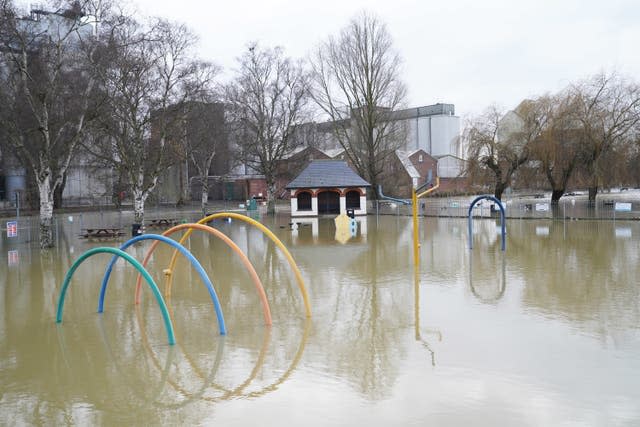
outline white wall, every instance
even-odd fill
[[[463,170],[464,166],[463,161],[459,159],[452,156],[439,157],[437,166],[438,172],[438,176],[442,178],[454,178],[460,176]]]
[[[311,197],[311,210],[298,211],[298,202],[295,196],[296,190],[290,190],[291,217],[318,216],[318,201],[317,197]],[[360,197],[360,209],[354,210],[355,215],[367,215],[367,207],[366,188],[360,188],[361,192],[366,194]],[[346,214],[346,197],[341,196],[339,200],[340,206],[340,214]],[[310,189],[316,191],[319,189]]]
[[[457,143],[460,132],[460,121],[459,117],[453,116],[440,115],[431,117],[431,150],[429,153],[433,156],[438,156],[450,154],[457,155]]]
[[[462,156],[461,149],[459,146],[460,124],[460,117],[449,115],[435,115],[404,120],[407,132],[407,139],[403,149],[410,152],[415,150],[422,149],[433,156],[437,156],[450,154],[460,157]]]

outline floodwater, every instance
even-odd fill
[[[306,320],[303,301],[293,271],[278,248],[257,229],[237,220],[212,223],[244,249],[263,282],[273,316],[273,327],[265,326],[258,295],[240,260],[215,237],[196,231],[187,245],[210,276],[220,299],[229,335],[220,336],[212,301],[198,274],[180,257],[173,273],[175,279],[167,303],[171,311],[177,344],[170,347],[158,304],[145,284],[140,305],[134,305],[135,269],[119,260],[111,277],[103,314],[96,313],[101,280],[111,255],[99,254],[87,259],[74,274],[65,303],[63,323],[55,324],[57,298],[67,269],[82,253],[96,246],[118,246],[126,240],[96,242],[79,238],[80,228],[92,223],[128,224],[123,214],[85,214],[57,218],[57,249],[41,253],[34,240],[35,222],[20,221],[19,237],[8,239],[3,229],[0,244],[0,425],[299,425],[318,426],[333,425],[616,426],[640,424],[640,221],[507,220],[506,253],[500,251],[499,227],[494,219],[474,220],[474,250],[468,250],[467,220],[458,218],[420,218],[420,271],[414,274],[411,218],[371,215],[360,222],[356,237],[337,235],[332,218],[306,223],[292,231],[288,215],[261,218],[290,250],[304,278],[313,314]],[[172,250],[160,245],[147,269],[162,289]],[[150,244],[145,240],[127,251],[141,261]]]

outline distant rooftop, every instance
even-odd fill
[[[368,187],[371,185],[359,176],[347,165],[346,161],[340,160],[314,160],[295,179],[286,186],[287,189],[304,188],[324,188],[347,187]]]
[[[413,119],[422,117],[437,116],[455,116],[455,104],[436,103],[438,104],[435,104],[392,111],[385,108],[379,108],[380,110],[385,112],[385,120],[402,120]],[[338,125],[349,125],[348,119],[336,121],[328,121],[316,123],[314,122],[305,123],[300,127],[316,127],[318,132],[330,132]]]
[[[393,119],[398,120],[407,119],[430,116],[442,115],[455,116],[455,104],[450,104],[439,103],[431,105],[409,108],[395,111],[391,113]]]

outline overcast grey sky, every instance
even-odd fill
[[[418,106],[441,102],[455,104],[458,115],[476,114],[494,102],[505,108],[513,108],[524,98],[560,89],[569,83],[602,71],[615,70],[640,81],[640,0],[528,0],[455,0],[451,1],[369,0],[331,0],[315,1],[293,0],[228,0],[207,2],[194,0],[133,0],[141,14],[160,16],[186,23],[200,38],[200,56],[230,70],[235,66],[235,59],[251,40],[269,46],[281,45],[289,56],[304,57],[328,35],[335,34],[363,9],[373,12],[385,23],[404,62],[402,76],[408,87],[408,106]]]

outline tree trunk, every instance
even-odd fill
[[[63,199],[62,198],[64,190],[64,189],[66,185],[67,173],[63,173],[63,178],[60,184],[55,190],[53,194],[54,205],[54,209],[58,209],[62,208]]]
[[[176,205],[180,206],[183,205],[189,201],[190,189],[188,185],[188,169],[184,163],[181,161],[178,162],[179,188],[179,198]]]
[[[370,199],[373,200],[379,200],[378,187],[378,181],[376,177],[372,177],[370,180],[371,187],[371,191],[369,194]]]
[[[273,182],[267,182],[267,214],[275,214],[276,209],[275,208],[276,203],[275,196],[275,183]]]
[[[494,197],[499,200],[501,201],[501,197],[503,193],[506,188],[506,186],[504,183],[500,182],[499,182],[495,184],[494,191]]]
[[[565,189],[563,188],[561,189],[553,189],[552,191],[551,204],[554,205],[558,205],[560,198],[564,195]]]
[[[207,216],[208,193],[209,189],[208,182],[207,178],[201,180],[202,184],[201,203],[201,208],[203,216]]]
[[[144,207],[145,203],[148,193],[138,189],[133,189],[134,205],[134,223],[139,224],[143,224],[144,218]]]
[[[53,194],[51,190],[51,178],[49,173],[43,180],[37,180],[40,202],[40,246],[42,249],[54,247],[52,228],[53,208],[54,205]]]
[[[596,196],[598,191],[598,187],[597,185],[593,185],[593,186],[588,188],[588,200],[590,205],[594,205],[596,200]]]

